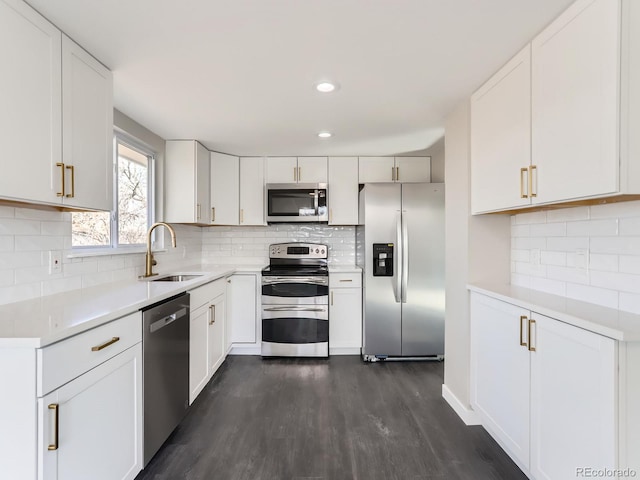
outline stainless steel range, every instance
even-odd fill
[[[328,309],[329,281],[327,263],[328,245],[307,243],[283,243],[270,245],[270,265],[262,270],[262,342],[261,353],[263,357],[328,357],[329,326]]]

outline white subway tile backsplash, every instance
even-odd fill
[[[558,209],[512,216],[511,237],[512,284],[526,287],[613,308],[640,313],[640,201]],[[540,250],[539,254],[532,255],[533,250]]]
[[[8,219],[0,218],[0,235],[38,235],[41,231],[41,222],[32,220]]]
[[[579,285],[568,283],[565,296],[573,299],[587,302],[611,308],[618,308],[618,292],[614,290],[610,290],[605,288],[600,288],[584,285]]]
[[[12,207],[0,206],[0,218],[13,218],[15,215],[15,211],[16,209]]]
[[[547,221],[551,223],[552,222],[565,222],[581,220],[585,220],[589,219],[589,207],[575,207],[573,208],[559,209],[555,210],[551,210],[547,211]]]
[[[584,221],[568,222],[566,232],[567,236],[614,236],[618,235],[618,218],[614,219],[605,219]]]
[[[4,236],[0,236],[0,252],[13,251],[14,249],[14,238],[13,236],[3,235]]]
[[[67,235],[71,235],[71,223],[63,221],[42,221],[41,224],[41,231],[42,235],[61,235],[59,236]]]

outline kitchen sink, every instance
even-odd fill
[[[148,279],[148,281],[155,282],[181,282],[191,280],[202,276],[205,274],[170,274],[172,275],[167,275],[155,278]]]

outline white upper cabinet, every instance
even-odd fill
[[[264,187],[265,183],[265,163],[263,157],[240,157],[240,217],[239,221],[240,225],[265,225],[265,209],[264,205],[265,199]]]
[[[269,157],[265,160],[267,164],[266,169],[266,183],[296,183],[298,178],[297,161],[297,157]]]
[[[210,152],[198,142],[194,140],[172,140],[166,142],[165,153],[165,203],[164,222],[210,224],[211,220],[210,199]]]
[[[327,157],[268,157],[266,160],[267,165],[266,184],[277,183],[327,183]]]
[[[328,162],[327,157],[298,157],[298,183],[327,183],[328,177]]]
[[[431,157],[422,156],[420,157],[395,157],[396,175],[395,181],[402,183],[427,183],[431,182]]]
[[[358,225],[358,206],[359,196],[358,173],[358,157],[329,157],[328,162],[328,187],[329,225]]]
[[[395,181],[395,162],[393,157],[359,157],[359,183],[378,183]]]
[[[532,163],[535,167],[534,182],[538,189],[532,203],[546,203],[614,193],[619,189],[618,125],[620,17],[620,2],[612,0],[579,0],[574,4],[532,41]]]
[[[0,78],[0,137],[7,166],[0,180],[0,195],[9,200],[67,206],[74,209],[111,210],[113,194],[113,93],[111,72],[25,3],[18,0],[0,0],[0,60],[5,67]]]
[[[531,158],[531,61],[530,46],[528,45],[472,95],[470,104],[471,112],[471,195],[472,213],[478,213],[525,206],[531,204],[528,189],[529,169]]]
[[[62,120],[61,115],[62,90],[61,81],[61,32],[44,18],[20,0],[0,0],[0,62],[2,66],[0,81],[0,139],[3,152],[3,173],[0,177],[0,196],[11,199],[55,203],[61,202],[55,193],[60,191],[61,175],[55,164],[61,163]]]
[[[66,192],[62,202],[66,205],[108,211],[113,208],[113,85],[111,72],[79,46],[63,34],[62,41],[62,73],[63,157]]]
[[[390,182],[411,183],[422,183],[431,181],[430,163],[431,157],[359,157],[359,183],[386,183]]]
[[[216,152],[211,152],[211,181],[210,185],[211,189],[211,224],[216,225],[239,225],[240,171],[240,162],[239,157]]]

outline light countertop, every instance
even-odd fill
[[[179,273],[203,273],[203,275],[191,280],[180,282],[152,282],[140,280],[133,280],[127,283],[114,283],[37,298],[0,306],[0,348],[39,348],[72,336],[134,312],[144,307],[161,301],[204,284],[237,272],[260,272],[262,266],[246,265],[237,266],[233,265],[216,266],[212,265],[179,268]]]
[[[333,273],[362,273],[362,269],[358,266],[354,265],[329,265],[328,269],[330,274]]]
[[[621,341],[640,341],[640,315],[600,306],[585,302],[512,285],[480,283],[467,285],[470,291],[480,293],[523,308],[590,331]]]

